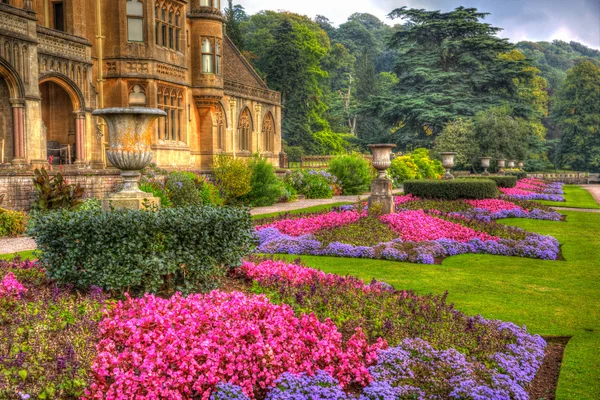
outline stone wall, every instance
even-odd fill
[[[33,171],[5,170],[0,170],[0,194],[7,194],[1,207],[9,209],[28,211],[35,196],[32,181],[33,175]],[[63,172],[64,177],[70,183],[79,184],[85,189],[84,198],[104,198],[109,192],[114,192],[122,181],[118,170],[74,170]],[[48,171],[51,175],[56,173],[56,171]]]

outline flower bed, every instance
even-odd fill
[[[369,368],[372,380],[360,395],[360,399],[396,399],[403,395],[415,394],[417,398],[514,399],[528,399],[525,389],[534,377],[543,357],[546,342],[538,336],[528,334],[525,329],[510,323],[466,316],[445,303],[445,296],[417,296],[413,292],[397,291],[388,285],[378,282],[367,284],[356,278],[339,276],[281,261],[270,260],[256,263],[245,262],[239,274],[254,281],[255,289],[270,296],[274,300],[290,304],[298,313],[315,312],[320,319],[329,318],[342,330],[360,324],[370,339],[384,336],[392,348],[379,350],[377,363]],[[322,393],[325,399],[349,399],[353,397],[343,395],[331,377],[321,373],[313,377],[284,375],[276,382],[277,386],[267,398],[310,398],[293,396],[299,393]]]
[[[548,183],[538,179],[526,178],[525,179],[519,180],[514,188],[499,188],[503,195],[509,199],[530,200],[542,200],[557,201],[561,202],[565,201],[562,188],[562,183]]]
[[[484,253],[500,255],[539,258],[553,260],[558,258],[560,250],[558,241],[551,237],[527,232],[493,223],[493,219],[510,216],[560,220],[560,214],[533,209],[529,211],[515,204],[513,209],[490,212],[486,209],[475,208],[463,201],[455,201],[448,210],[458,209],[463,211],[440,211],[436,209],[418,210],[401,209],[396,213],[381,217],[378,221],[357,210],[334,211],[316,216],[282,220],[259,226],[256,231],[259,243],[256,252],[263,253],[301,254],[363,258],[374,258],[432,264],[448,256],[469,253]],[[507,203],[497,201],[488,203],[476,203],[496,210],[500,207],[509,207]],[[399,201],[399,207],[413,207],[420,201],[412,198],[408,201]],[[390,238],[389,229],[399,236]]]

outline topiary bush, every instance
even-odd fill
[[[493,180],[485,179],[457,179],[453,180],[414,180],[404,182],[404,193],[413,195],[421,198],[451,200],[462,199],[479,199],[494,198],[498,195],[497,185]]]
[[[279,179],[275,173],[275,168],[270,162],[263,158],[258,156],[253,158],[250,163],[250,167],[252,171],[251,186],[251,190],[244,198],[244,203],[256,207],[274,205],[284,194],[283,182]]]
[[[166,208],[155,211],[117,210],[110,212],[88,211],[68,212],[64,210],[46,213],[37,213],[32,218],[34,225],[29,230],[41,251],[40,262],[50,277],[60,282],[84,288],[94,285],[116,292],[128,292],[136,294],[155,293],[189,292],[211,289],[216,286],[216,277],[226,270],[221,266],[239,266],[242,258],[252,250],[254,243],[250,216],[247,210],[240,208],[205,206],[188,206],[175,208]]]
[[[324,199],[331,198],[334,196],[337,183],[337,178],[326,171],[320,170],[295,170],[285,176],[284,180],[287,185],[292,187],[299,193],[303,195],[308,199]]]
[[[483,177],[477,176],[479,177],[462,177],[459,179],[488,179],[494,181],[498,187],[505,188],[512,188],[516,186],[517,182],[517,176],[487,176]]]
[[[329,171],[332,175],[336,176],[338,181],[342,187],[342,194],[347,195],[357,195],[369,191],[369,187],[372,179],[372,169],[369,161],[359,154],[346,155],[338,156],[331,160],[329,166]]]

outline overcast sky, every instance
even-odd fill
[[[361,0],[234,0],[234,4],[240,3],[251,14],[264,10],[285,10],[314,17],[318,14],[326,16],[337,25],[346,21],[347,17],[355,12],[365,12],[375,15],[387,23],[394,24],[385,16],[392,10],[403,6],[433,10],[449,11],[461,5],[492,13],[485,21],[503,29],[499,36],[508,38],[512,41],[528,40],[535,41],[560,39],[567,41],[576,41],[600,50],[600,0]]]

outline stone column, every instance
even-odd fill
[[[13,115],[13,156],[12,165],[26,165],[24,139],[25,135],[24,122],[24,102],[19,99],[15,100],[11,100]]]
[[[256,104],[255,106],[256,122],[256,147],[255,151],[259,153],[266,151],[267,150],[263,148],[261,152],[261,145],[265,145],[261,143],[262,123],[262,105],[260,104]]]
[[[230,117],[231,123],[231,130],[232,132],[231,137],[232,149],[232,153],[234,160],[236,157],[236,140],[235,140],[237,129],[237,111],[236,107],[237,103],[235,98],[231,98],[230,101],[231,119]]]
[[[86,159],[85,156],[85,144],[84,140],[85,134],[85,114],[82,112],[77,112],[76,115],[75,125],[76,133],[75,145],[76,147],[76,164],[84,164]]]

